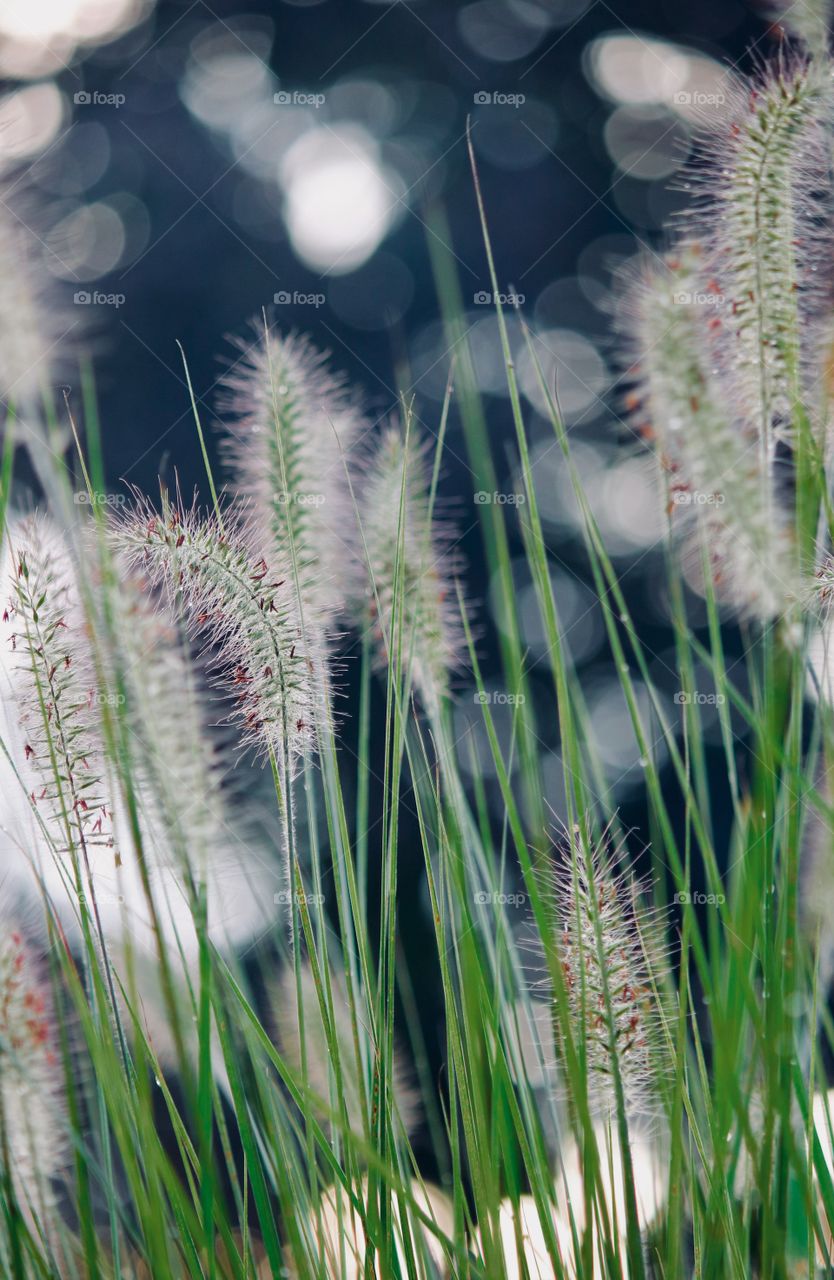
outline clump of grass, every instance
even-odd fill
[[[834,744],[830,680],[816,650],[820,606],[832,597],[827,299],[818,270],[831,246],[827,160],[832,142],[827,8],[810,3],[784,14],[798,46],[751,77],[700,146],[701,198],[664,262],[638,268],[621,303],[633,421],[658,456],[663,503],[688,517],[685,547],[669,539],[666,588],[675,652],[654,655],[631,608],[627,577],[602,538],[555,401],[541,379],[555,444],[576,496],[589,572],[640,762],[639,820],[653,874],[639,882],[617,814],[617,777],[588,708],[585,672],[568,654],[481,190],[474,175],[506,374],[525,507],[482,510],[486,565],[503,623],[498,656],[473,641],[452,531],[435,515],[450,408],[460,406],[465,447],[485,490],[496,484],[450,258],[435,235],[432,259],[456,360],[431,465],[410,412],[366,443],[361,398],[333,377],[307,342],[265,328],[229,380],[234,502],[222,504],[209,466],[210,503],[143,499],[111,521],[99,509],[104,473],[93,405],[70,425],[78,448],[71,464],[39,449],[48,512],[22,519],[9,503],[16,472],[7,448],[0,479],[5,561],[1,830],[9,850],[1,913],[11,919],[23,886],[49,961],[42,974],[12,929],[0,952],[0,1261],[13,1279],[144,1274],[169,1280],[265,1275],[434,1278],[750,1275],[779,1280],[829,1265],[834,1204],[828,1107],[830,936],[808,907],[825,903],[832,871],[815,844],[832,817],[828,775]],[[354,642],[337,634],[345,600],[361,633],[358,717],[335,723],[329,669]],[[525,557],[545,645],[533,676],[517,625],[513,557]],[[469,680],[482,736],[476,753],[455,737],[453,682]],[[526,1035],[537,1024],[522,942],[531,932],[545,970],[547,1037]],[[542,851],[549,803],[566,823],[565,857]],[[542,782],[557,739],[563,773],[556,794]],[[241,850],[262,811],[270,839]],[[91,502],[68,501],[77,466]],[[389,677],[382,697],[371,674],[382,666]],[[503,684],[501,721],[488,689]]]

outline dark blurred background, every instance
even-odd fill
[[[722,108],[732,67],[747,69],[779,39],[759,14],[738,0],[279,0],[181,0],[3,0],[0,10],[0,71],[8,89],[0,104],[0,165],[39,216],[44,264],[54,277],[66,347],[94,350],[109,484],[134,483],[151,492],[176,469],[184,490],[205,484],[178,342],[184,347],[203,422],[212,425],[227,342],[268,306],[280,326],[306,331],[364,391],[375,419],[390,413],[405,390],[427,434],[437,431],[450,360],[431,272],[428,224],[440,210],[448,222],[473,353],[504,495],[517,491],[514,434],[493,309],[479,296],[490,291],[466,146],[468,116],[503,290],[515,292],[549,380],[555,380],[579,467],[653,662],[653,675],[671,699],[679,684],[665,605],[664,520],[648,460],[620,415],[612,274],[642,247],[662,247],[664,225],[689,199],[680,174],[700,120]],[[641,761],[588,578],[576,511],[518,321],[510,319],[553,575],[568,646],[582,674],[594,738],[624,820],[649,839],[641,806]],[[454,506],[479,614],[485,676],[500,691],[496,617],[478,531],[479,512],[459,421],[452,411],[442,493]],[[514,519],[508,511],[518,569],[517,611],[542,709],[539,719],[548,802],[558,814],[564,787],[544,638]],[[455,715],[489,779],[480,708],[462,682]],[[400,872],[406,902],[423,880],[415,830],[413,864]],[[403,927],[406,947],[431,925],[411,911]],[[509,736],[511,707],[492,707],[499,727]],[[722,769],[716,725],[715,776]]]

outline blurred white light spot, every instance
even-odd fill
[[[137,0],[3,0],[0,10],[0,32],[21,42],[42,45],[62,36],[77,44],[90,43],[120,33],[136,23],[148,5]]]
[[[473,142],[477,152],[497,167],[512,170],[527,168],[550,158],[558,130],[557,117],[549,106],[529,97],[520,107],[487,105],[474,107],[476,127],[472,131]]]
[[[103,201],[78,208],[62,220],[50,233],[49,244],[56,256],[49,261],[50,270],[58,277],[72,281],[81,280],[88,281],[97,279],[112,270],[121,260],[126,244],[125,228],[118,210]]]
[[[286,193],[285,220],[295,252],[312,268],[339,274],[355,269],[374,252],[402,210],[399,199],[405,192],[400,177],[383,167],[374,138],[361,127],[344,125],[329,129],[317,128],[305,134],[289,149],[280,166],[280,177]]]
[[[628,705],[621,685],[617,679],[605,679],[592,686],[587,696],[592,744],[608,774],[610,784],[615,788],[632,783],[641,776],[644,764]],[[649,693],[642,681],[634,680],[634,694],[642,729],[650,744],[659,736],[659,725],[653,710]],[[668,751],[662,739],[652,747],[653,762],[657,768],[665,759]]]
[[[49,144],[57,134],[64,117],[64,97],[53,83],[42,83],[29,86],[6,96],[0,102],[0,167],[37,153]]]
[[[628,554],[658,542],[664,535],[663,503],[657,477],[657,464],[654,458],[645,454],[626,459],[608,467],[598,477],[591,496],[591,502],[608,550],[613,554]]]
[[[509,9],[527,24],[546,30],[552,27],[563,27],[574,21],[589,6],[590,0],[507,0]]]
[[[668,176],[681,166],[686,159],[689,134],[684,122],[663,108],[640,106],[624,106],[616,109],[606,123],[604,130],[604,138],[609,154],[618,167],[632,177],[647,180],[656,180]]]
[[[351,120],[368,128],[377,137],[388,135],[397,125],[401,110],[399,99],[390,89],[374,80],[352,79],[339,82],[327,90],[326,98],[328,110],[331,118]]]
[[[712,58],[671,43],[634,33],[627,35],[618,33],[601,36],[593,41],[587,50],[587,72],[597,91],[615,102],[634,105],[664,105],[675,110],[683,117],[696,119],[723,109],[728,102],[734,79],[733,74]]]
[[[519,22],[517,15],[508,10],[503,0],[477,0],[467,6],[458,14],[458,26],[463,37],[472,49],[482,57],[498,62],[509,62],[526,56],[538,45],[544,32],[541,26]]]
[[[238,47],[232,50],[222,48],[199,57],[193,56],[180,87],[180,94],[189,111],[209,127],[225,129],[230,128],[230,114],[245,111],[248,105],[272,93],[272,76],[265,64],[257,57]],[[273,110],[273,119],[277,119],[277,113]]]
[[[64,133],[58,146],[51,149],[48,154],[35,161],[30,170],[31,179],[42,189],[55,195],[68,196],[78,196],[99,181],[106,171],[110,161],[111,151],[109,136],[104,126],[95,120],[76,123]]]
[[[554,329],[541,332],[533,337],[532,342],[534,354],[525,348],[520,357],[518,371],[519,383],[524,394],[534,407],[545,416],[549,413],[547,399],[540,382],[541,376],[552,397],[555,388],[562,415],[567,422],[572,422],[592,408],[595,412],[604,408],[601,398],[608,390],[610,379],[606,365],[594,344],[574,330]]]
[[[684,52],[667,42],[638,35],[615,34],[602,36],[592,42],[588,51],[591,78],[597,88],[614,101],[638,104],[669,102],[675,93],[684,88],[688,72],[688,58]]]
[[[533,452],[531,464],[539,511],[546,524],[558,528],[581,527],[583,518],[575,495],[570,471],[559,447],[551,441]],[[579,484],[586,489],[592,480],[605,466],[605,454],[602,449],[579,440],[573,443],[571,449],[571,461],[578,474]]]
[[[554,598],[559,619],[561,642],[575,664],[587,662],[600,650],[605,638],[604,625],[592,592],[583,584],[565,574],[552,575]],[[536,654],[549,654],[551,650],[550,638],[544,623],[541,604],[537,588],[531,585],[522,592],[519,601],[521,632],[526,645]]]

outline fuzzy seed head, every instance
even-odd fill
[[[304,635],[286,566],[267,562],[248,529],[233,520],[202,519],[197,512],[170,508],[160,516],[146,502],[122,519],[115,533],[116,543],[136,568],[145,573],[150,582],[167,590],[168,598],[181,610],[188,630],[212,650],[216,683],[235,699],[232,721],[237,725],[240,743],[264,756],[273,753],[279,766],[291,768],[314,747],[317,693],[314,678],[320,664],[320,654]]]
[[[700,575],[705,551],[718,598],[731,602],[740,613],[764,619],[784,610],[795,592],[797,577],[789,515],[776,491],[758,434],[749,422],[737,418],[727,400],[719,374],[715,344],[722,340],[718,316],[726,307],[716,282],[711,279],[701,247],[686,244],[664,262],[646,260],[631,280],[621,327],[628,331],[629,391],[626,404],[635,430],[654,447],[669,495],[668,511],[684,538],[696,580]]]
[[[145,778],[152,809],[167,834],[164,842],[201,878],[226,828],[226,817],[221,796],[218,759],[201,708],[196,672],[190,658],[187,643],[165,597],[153,592],[148,581],[122,563],[119,567],[121,588],[115,601],[118,643],[127,693],[127,709],[139,775]],[[159,718],[161,709],[175,732],[159,732]]]
[[[49,988],[40,976],[33,954],[17,929],[7,927],[0,944],[0,1166],[5,1152],[8,1157],[8,1168],[19,1205],[30,1221],[47,1218],[52,1207],[49,1181],[60,1172],[65,1153],[61,1063],[58,1055]]]
[[[305,624],[326,626],[340,610],[347,568],[354,545],[349,532],[355,520],[345,470],[345,457],[368,425],[342,379],[330,372],[324,355],[305,339],[294,335],[282,337],[271,331],[249,346],[226,379],[222,403],[230,415],[228,448],[238,494],[245,500],[265,547],[271,547],[292,568]]]
[[[13,681],[13,700],[22,737],[15,762],[33,803],[47,824],[54,847],[63,852],[84,847],[113,848],[114,838],[112,809],[106,794],[105,765],[98,729],[97,687],[83,613],[79,604],[71,561],[57,527],[46,516],[34,515],[16,524],[10,534],[13,573],[3,617],[5,640],[16,675]]]
[[[777,439],[792,438],[798,404],[818,426],[821,347],[828,334],[829,301],[817,266],[829,256],[832,239],[828,145],[822,122],[829,91],[824,72],[815,61],[780,57],[751,87],[738,89],[724,121],[704,137],[692,175],[700,182],[705,197],[695,217],[696,236],[705,246],[709,274],[723,303],[713,312],[713,349],[728,407],[760,438],[768,468],[773,464]]]
[[[660,1016],[652,986],[651,922],[640,898],[640,890],[622,868],[622,852],[593,844],[587,832],[582,836],[577,828],[572,837],[569,860],[560,868],[555,893],[554,959],[560,967],[566,992],[568,1019],[576,1051],[584,1062],[591,1115],[606,1123],[617,1117],[615,1070],[620,1074],[628,1117],[642,1122],[655,1116],[658,1106],[658,1051]]]
[[[465,644],[453,580],[460,563],[449,553],[450,531],[431,518],[424,452],[412,430],[407,436],[396,426],[387,427],[366,472],[361,494],[363,535],[371,584],[364,580],[353,590],[357,613],[367,626],[369,609],[381,664],[390,661],[393,652],[431,715],[448,694],[450,674],[461,666]]]

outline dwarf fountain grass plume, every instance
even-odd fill
[[[154,796],[156,813],[167,834],[166,842],[180,862],[198,875],[206,869],[210,849],[215,847],[226,823],[219,782],[220,765],[200,705],[196,672],[191,662],[186,641],[166,599],[153,591],[146,578],[116,561],[121,587],[114,600],[117,615],[116,634],[124,681],[132,745],[140,772]],[[174,732],[160,732],[159,719],[162,710]]]
[[[273,900],[274,884],[265,861],[261,861],[245,837],[245,822],[231,818],[222,784],[222,764],[206,714],[197,670],[187,642],[165,596],[152,590],[148,580],[119,559],[115,562],[121,586],[114,599],[118,656],[122,674],[130,753],[134,762],[143,837],[153,856],[149,866],[151,884],[159,900],[165,932],[174,931],[185,956],[197,955],[197,940],[190,916],[198,889],[205,888],[209,937],[219,947],[245,942],[265,926],[274,914],[263,907]]]
[[[453,578],[460,565],[449,550],[450,532],[433,519],[424,449],[418,442],[413,428],[404,432],[398,425],[387,426],[366,471],[360,495],[364,549],[368,576],[354,589],[354,603],[360,624],[374,626],[380,663],[396,660],[432,716],[448,694],[450,673],[460,666],[464,649],[463,629],[457,610]]]
[[[115,543],[152,584],[165,588],[170,601],[181,609],[189,632],[211,648],[215,678],[220,687],[235,698],[231,720],[238,726],[240,744],[274,760],[290,776],[299,759],[307,756],[315,746],[316,688],[313,677],[320,663],[320,654],[311,641],[305,642],[286,564],[268,563],[249,529],[230,514],[202,519],[197,511],[168,506],[159,514],[143,499],[134,510],[126,514],[115,527]]]
[[[308,1088],[332,1110],[338,1109],[334,1091],[337,1085],[344,1100],[347,1115],[360,1137],[364,1134],[362,1119],[372,1092],[372,1083],[365,1070],[373,1061],[376,1050],[368,1043],[368,1060],[358,1063],[347,993],[343,976],[335,968],[331,968],[332,1017],[324,1018],[314,974],[309,962],[304,962],[300,972],[300,994],[294,971],[288,968],[276,985],[269,1001],[282,1053],[300,1081],[305,1071]],[[391,1093],[393,1108],[407,1134],[413,1132],[420,1119],[420,1104],[402,1053],[395,1044]],[[338,1047],[339,1074],[337,1079],[332,1063],[330,1041]],[[361,1002],[356,1013],[361,1022],[363,1011]]]
[[[18,1206],[35,1232],[47,1230],[55,1207],[50,1183],[61,1171],[68,1148],[63,1108],[63,1076],[53,1026],[51,993],[21,932],[6,923],[0,943],[0,1174],[4,1183],[3,1200],[7,1202],[7,1188],[13,1189]],[[4,1212],[0,1238],[8,1223]],[[0,1257],[5,1253],[5,1245],[0,1248]]]
[[[8,848],[2,875],[28,899],[47,893],[67,935],[77,937],[79,890],[93,906],[101,941],[117,948],[128,930],[134,946],[156,956],[157,929],[187,957],[196,957],[198,948],[192,912],[195,882],[206,885],[211,939],[218,946],[247,939],[270,920],[262,904],[272,901],[275,880],[247,848],[238,823],[227,822],[217,773],[184,658],[146,595],[138,602],[139,583],[125,579],[115,601],[127,703],[112,679],[112,657],[101,643],[96,664],[91,635],[102,619],[88,616],[80,597],[78,577],[65,541],[49,516],[12,519],[3,555],[8,597],[0,630],[0,825]],[[107,747],[102,717],[108,707],[126,715],[142,849],[141,865],[116,768]],[[100,582],[88,606],[100,608]]]
[[[803,418],[818,426],[821,385],[820,357],[826,299],[819,285],[818,263],[830,254],[832,239],[830,215],[830,148],[821,125],[830,97],[828,67],[803,58],[779,58],[751,85],[736,88],[728,113],[701,139],[701,159],[692,170],[706,197],[695,219],[698,239],[706,245],[709,278],[720,301],[704,319],[713,327],[712,351],[721,373],[724,396],[735,417],[758,434],[764,470],[772,470],[778,438],[793,438]]]
[[[659,1057],[661,1018],[655,990],[656,925],[642,902],[641,888],[623,867],[624,849],[608,847],[606,838],[594,843],[588,828],[575,827],[570,840],[569,851],[555,879],[554,959],[561,969],[566,995],[566,1011],[570,1034],[584,1071],[590,1114],[599,1122],[615,1124],[618,1113],[616,1078],[620,1078],[628,1121],[644,1125],[658,1117],[661,1077]],[[556,1019],[557,1055],[564,1058],[566,1031],[558,1015]]]
[[[636,431],[653,444],[670,491],[669,511],[684,528],[692,556],[706,556],[718,595],[733,602],[740,612],[766,618],[781,611],[796,590],[796,573],[788,515],[771,491],[772,483],[761,454],[758,435],[749,424],[736,422],[715,369],[716,314],[722,303],[716,284],[710,281],[699,245],[685,245],[665,259],[644,260],[631,280],[621,325],[629,334],[630,386],[626,404]]]
[[[88,857],[91,847],[114,848],[113,813],[107,794],[106,766],[98,730],[98,693],[83,613],[80,606],[71,559],[57,527],[46,515],[33,515],[12,525],[9,536],[12,576],[9,601],[2,615],[13,672],[9,688],[22,736],[14,762],[34,808],[45,823],[49,838],[56,851]]]
[[[346,457],[366,426],[361,410],[343,380],[329,370],[326,359],[306,338],[267,331],[251,346],[243,344],[245,353],[226,378],[222,405],[230,412],[228,452],[233,466],[236,490],[247,502],[265,547],[273,546],[282,560],[293,566],[304,624],[312,627],[329,625],[340,610],[348,563],[354,545],[349,533],[354,520],[345,468]]]

